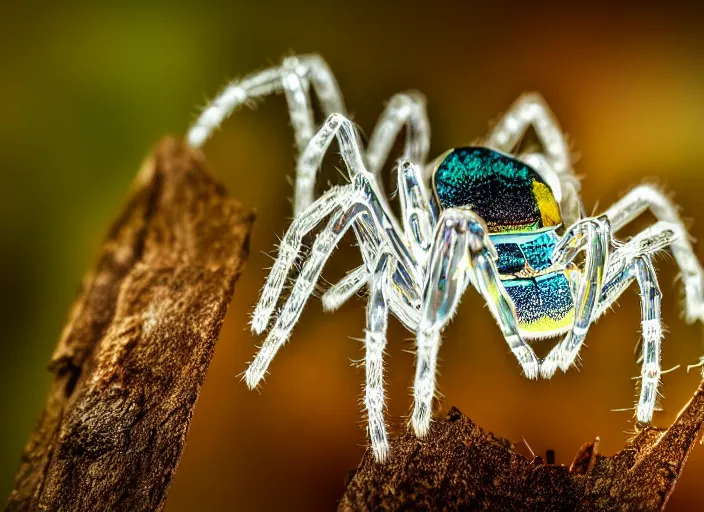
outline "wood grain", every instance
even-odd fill
[[[687,457],[701,435],[704,422],[704,381],[675,421],[666,431],[649,428],[640,431],[630,444],[612,457],[604,457],[598,453],[598,439],[585,444],[579,451],[570,467],[547,464],[538,456],[533,461],[515,452],[511,443],[485,431],[453,407],[446,418],[435,421],[428,437],[421,441],[408,432],[393,446],[390,460],[383,465],[375,463],[369,449],[349,482],[339,506],[340,511],[365,510],[518,510],[553,511],[569,510],[584,511],[656,511],[664,508],[684,467]]]
[[[203,156],[177,139],[166,138],[157,147],[140,171],[125,209],[110,230],[93,268],[85,277],[49,366],[54,376],[45,409],[26,447],[7,511],[62,510],[160,510],[182,453],[198,393],[204,380],[237,279],[247,257],[249,235],[253,219],[206,171]]]

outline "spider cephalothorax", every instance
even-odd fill
[[[558,368],[566,371],[574,363],[591,323],[607,310],[631,284],[639,286],[641,301],[642,355],[641,390],[636,409],[637,421],[647,423],[652,420],[660,377],[661,295],[652,261],[652,254],[669,247],[681,271],[685,290],[685,316],[688,321],[704,320],[704,274],[674,205],[656,187],[638,186],[598,217],[584,216],[565,138],[545,102],[536,94],[523,94],[478,146],[455,148],[429,164],[427,158],[430,133],[423,96],[414,92],[393,96],[364,149],[354,126],[345,116],[345,108],[336,81],[324,61],[315,55],[286,58],[282,65],[233,82],[205,109],[188,134],[189,143],[198,147],[235,107],[259,96],[282,91],[286,94],[298,150],[293,221],[281,242],[279,252],[252,316],[252,330],[256,335],[268,330],[267,338],[244,376],[251,389],[260,382],[277,351],[287,341],[332,251],[348,229],[354,230],[364,262],[322,295],[324,308],[332,311],[366,286],[368,294],[365,340],[365,405],[372,448],[378,461],[387,457],[388,444],[384,418],[383,357],[389,313],[416,334],[416,368],[412,425],[418,436],[429,431],[441,332],[453,316],[463,292],[471,286],[482,295],[527,378],[550,378]],[[332,140],[337,139],[350,183],[332,188],[315,200],[315,177]],[[401,215],[396,218],[380,185],[379,175],[397,136],[405,126],[406,141],[397,172]],[[649,208],[659,221],[629,239],[618,240],[615,233]],[[544,360],[540,361],[526,340],[563,335]],[[543,148],[523,153],[518,148],[521,137],[532,125]],[[277,308],[282,292],[301,255],[305,254],[286,301]],[[311,91],[328,119],[317,128],[312,111]],[[302,251],[302,237],[318,228],[322,224],[309,251]]]

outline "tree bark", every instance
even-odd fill
[[[49,366],[55,376],[43,414],[29,441],[6,509],[10,511],[59,510],[158,510],[162,508],[184,446],[187,430],[237,279],[247,256],[249,234],[253,218],[208,175],[202,155],[177,139],[164,139],[141,169],[126,208],[110,230],[94,268],[86,275]]]
[[[363,510],[527,510],[550,511],[569,510],[588,511],[627,510],[650,511],[663,510],[692,448],[701,435],[704,422],[704,381],[692,399],[668,430],[642,429],[628,446],[613,456],[605,457],[598,453],[599,440],[587,443],[580,449],[570,467],[544,463],[541,457],[530,460],[514,451],[510,442],[486,432],[453,407],[446,418],[435,422],[427,438],[421,441],[407,432],[393,448],[390,460],[384,464],[376,464],[369,449],[348,484],[339,506],[340,511]]]

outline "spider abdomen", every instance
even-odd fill
[[[562,222],[558,204],[550,188],[535,170],[523,162],[504,154],[485,147],[463,147],[454,149],[447,153],[436,169],[433,175],[433,188],[439,203],[443,208],[456,207],[465,207],[470,209],[484,220],[490,233],[523,233],[558,226]]]

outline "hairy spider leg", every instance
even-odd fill
[[[637,408],[637,420],[642,423],[650,423],[654,409],[660,376],[660,348],[662,336],[661,313],[661,293],[651,259],[652,255],[672,245],[687,233],[679,226],[671,222],[660,221],[638,234],[626,243],[618,246],[610,255],[601,295],[593,316],[592,322],[605,313],[618,299],[625,290],[635,281],[639,283],[641,302],[641,316],[643,343],[641,392]],[[549,368],[554,373],[557,366],[556,361],[560,356],[551,359],[552,351],[541,368],[545,378],[549,378],[552,374],[547,374],[546,363],[552,361]]]
[[[359,142],[355,126],[341,114],[334,114],[330,115],[312,138],[301,154],[297,162],[296,199],[294,206],[294,215],[297,215],[314,201],[314,188],[316,174],[322,163],[324,157],[332,142],[337,139],[343,160],[347,167],[350,179],[355,175],[367,170],[361,146]]]
[[[656,188],[650,185],[641,185],[632,190],[608,209],[604,215],[610,223],[613,234],[649,209],[659,221],[669,223],[672,229],[681,235],[672,238],[670,248],[681,271],[685,290],[685,317],[688,322],[704,319],[704,296],[703,292],[704,272],[694,253],[685,228],[674,204]],[[549,378],[559,365],[565,372],[574,361],[579,348],[573,346],[571,351],[564,341],[552,351],[543,363],[541,370],[544,377]]]
[[[286,96],[298,151],[303,151],[314,132],[314,119],[311,106],[310,91],[311,85],[320,103],[322,110],[327,114],[336,112],[344,114],[346,110],[337,82],[326,62],[317,54],[286,57],[281,65],[250,74],[242,79],[230,81],[202,112],[190,129],[187,136],[188,143],[194,147],[200,147],[233,111],[242,105],[264,96],[284,92]]]
[[[681,227],[673,223],[660,221],[639,233],[625,244],[619,246],[609,257],[609,264],[600,300],[595,312],[595,319],[604,314],[634,281],[639,284],[641,301],[642,351],[641,389],[636,411],[636,418],[641,423],[648,424],[652,419],[661,373],[660,363],[661,343],[663,337],[661,319],[661,293],[652,261],[652,255],[670,246],[686,234]]]
[[[652,262],[652,255],[673,245],[683,238],[687,238],[687,233],[681,225],[664,221],[658,221],[635,236],[616,250],[611,257],[602,299],[597,311],[598,316],[604,313],[618,298],[623,291],[634,279],[638,282],[640,289],[642,316],[641,320],[643,341],[642,353],[641,392],[637,408],[637,420],[642,423],[649,423],[652,419],[660,376],[660,348],[662,336],[662,328],[660,315],[661,301],[661,294]]]
[[[463,218],[453,210],[446,210],[440,218],[433,246],[423,293],[423,307],[416,335],[416,370],[414,386],[414,407],[411,419],[412,426],[417,435],[424,436],[428,432],[432,414],[432,401],[435,394],[437,357],[441,340],[441,331],[454,315],[468,281],[467,268],[467,225]]]
[[[354,125],[342,115],[331,114],[318,132],[311,140],[299,160],[299,165],[305,167],[305,173],[314,176],[332,142],[336,139],[351,180],[355,180],[358,176],[362,176],[360,187],[365,188],[372,199],[370,203],[377,212],[376,217],[379,221],[380,233],[386,233],[386,240],[393,248],[393,252],[396,258],[401,258],[405,270],[414,278],[418,278],[419,266],[406,247],[405,238],[400,235],[406,232],[401,229],[392,212],[385,195],[381,191],[376,176],[366,170],[362,151]],[[341,305],[345,298],[351,297],[365,285],[367,280],[361,279],[361,270],[352,281],[345,281],[342,286],[343,293],[338,293],[338,287],[333,284],[332,298],[323,299],[328,310],[330,306]],[[399,180],[404,177],[403,184],[404,190],[410,187],[415,187],[409,193],[413,196],[409,202],[417,209],[421,206],[423,198],[427,199],[427,193],[420,192],[421,183],[413,180],[409,174],[417,173],[417,167],[407,167],[407,174],[401,173]],[[361,234],[359,224],[353,228],[364,254],[371,251],[363,249],[370,242]],[[374,258],[365,260],[365,266],[369,267]],[[373,269],[367,268],[367,276]],[[378,231],[372,228],[372,234]],[[299,176],[305,175],[299,171]],[[356,285],[350,289],[350,284]]]
[[[336,293],[339,288],[333,284],[334,292],[323,302],[330,306],[339,306],[345,298],[349,298],[363,287],[373,269],[379,247],[388,246],[394,256],[393,292],[389,299],[391,308],[399,319],[410,329],[415,330],[417,313],[413,310],[420,302],[419,288],[421,269],[407,248],[403,231],[395,218],[375,176],[366,170],[361,149],[354,125],[347,119],[338,114],[331,114],[321,129],[313,138],[299,160],[316,169],[320,166],[323,156],[334,138],[337,141],[350,178],[358,189],[364,191],[370,211],[370,215],[363,215],[353,226],[365,263],[367,279],[362,279],[362,270],[353,270],[353,278],[345,281],[341,287],[343,293]]]
[[[590,326],[594,319],[594,314],[600,295],[608,262],[608,255],[610,244],[610,230],[608,220],[604,217],[596,217],[582,220],[570,227],[555,247],[552,254],[553,264],[566,269],[578,253],[584,250],[586,254],[584,268],[579,274],[578,287],[575,293],[575,317],[572,328],[561,342],[552,349],[541,365],[541,375],[545,378],[550,378],[558,366],[565,372],[572,365],[580,350]]]
[[[305,211],[296,217],[281,245],[280,254],[265,285],[260,302],[255,309],[255,325],[265,330],[283,286],[284,282],[296,259],[300,248],[303,231],[297,222],[309,230],[327,214],[332,213],[327,226],[316,238],[288,299],[278,313],[275,323],[255,358],[245,373],[245,380],[250,387],[256,386],[264,375],[275,354],[287,340],[317,282],[324,264],[347,229],[353,226],[357,228],[361,241],[361,248],[365,262],[393,259],[394,267],[388,262],[383,264],[390,274],[385,281],[384,309],[390,308],[409,327],[413,328],[417,325],[415,309],[420,302],[417,290],[420,270],[405,246],[398,227],[380,196],[375,177],[365,169],[353,124],[338,115],[332,115],[329,120],[335,129],[326,131],[326,137],[336,137],[352,183],[318,199]],[[383,423],[383,392],[379,393],[379,386],[372,386],[369,402],[370,437],[377,446],[376,457],[383,457],[386,449],[380,443],[385,442]],[[376,381],[378,359],[374,355],[379,347],[379,326],[377,321],[369,331],[373,334],[365,340],[374,344],[366,348],[371,362],[368,377]],[[372,300],[376,300],[374,277],[377,273],[376,264],[372,273]],[[317,134],[309,145],[317,144]]]
[[[539,368],[539,362],[533,350],[521,337],[514,305],[500,280],[495,261],[497,255],[492,243],[485,231],[480,218],[468,209],[450,208],[443,212],[437,227],[424,287],[422,312],[417,332],[416,374],[414,388],[414,409],[410,420],[417,435],[422,436],[428,432],[432,413],[432,401],[435,391],[437,357],[441,340],[441,332],[455,314],[460,299],[469,282],[473,283],[485,300],[496,319],[509,346],[521,365],[527,377],[536,379]]]
[[[365,156],[368,170],[375,178],[379,190],[384,192],[380,175],[383,165],[388,158],[393,143],[402,129],[406,127],[406,134],[402,160],[422,167],[427,158],[430,142],[430,125],[427,117],[425,99],[422,94],[416,91],[393,95],[382,113],[370,138]],[[299,160],[297,166],[296,199],[296,211],[313,201],[316,175],[324,156],[338,128],[334,125],[342,120],[333,118],[328,120],[328,130],[320,133],[314,144],[310,144]],[[322,296],[325,309],[330,311],[336,309],[362,289],[366,283],[365,274],[368,278],[370,270],[364,264],[353,271],[350,279],[332,286],[329,293]],[[417,178],[419,188],[427,199],[428,193],[422,178]],[[380,198],[390,214],[390,209],[385,194],[380,194]],[[405,226],[407,216],[405,205],[402,204],[401,215]],[[360,244],[364,244],[355,226],[354,230]]]
[[[384,164],[387,160],[394,142],[402,128],[406,128],[404,148],[401,158],[417,165],[422,165],[426,162],[430,146],[430,125],[427,115],[425,98],[418,90],[395,94],[390,100],[379,118],[370,138],[367,148],[366,155],[369,168],[368,170],[378,178]]]
[[[327,63],[320,56],[312,54],[285,58],[281,65],[251,74],[242,79],[230,82],[203,111],[188,132],[187,139],[191,146],[199,148],[233,111],[242,105],[264,96],[284,92],[286,97],[298,153],[304,152],[315,132],[315,119],[312,108],[311,87],[318,99],[324,115],[329,115],[334,113],[345,114],[346,110],[338,84]],[[297,174],[294,198],[294,210],[297,214],[312,204],[314,179]],[[298,163],[300,169],[300,157]]]
[[[391,281],[391,292],[389,296],[389,301],[392,311],[406,327],[413,331],[417,325],[418,314],[420,303],[423,270],[413,258],[404,242],[403,235],[391,213],[386,209],[386,205],[379,199],[381,194],[374,178],[369,172],[355,177],[359,188],[364,191],[365,199],[365,205],[368,209],[368,213],[362,216],[356,226],[358,232],[364,242],[360,245],[366,262],[374,261],[379,250],[390,251],[393,256],[394,271]],[[369,266],[369,273],[373,272],[374,266]],[[375,243],[370,243],[366,240],[375,241]]]
[[[318,99],[324,115],[338,114],[346,115],[346,110],[341,92],[337,81],[325,60],[316,54],[286,57],[280,65],[253,73],[241,79],[231,81],[204,109],[188,131],[187,140],[192,147],[201,147],[223,121],[242,105],[268,95],[284,92],[287,101],[296,144],[299,154],[304,152],[315,132],[315,119],[312,109],[311,87]],[[385,108],[370,139],[367,155],[369,169],[374,175],[378,175],[400,130],[405,126],[407,130],[403,157],[421,165],[425,162],[429,148],[430,128],[423,95],[415,90],[394,95]],[[294,201],[295,214],[302,211],[313,202],[313,189],[318,165],[311,169],[299,160],[296,190]]]
[[[674,235],[669,226],[662,225],[652,227],[621,248],[614,252],[607,274],[607,279],[597,311],[598,317],[615,303],[624,291],[635,281],[639,284],[641,301],[642,351],[641,389],[636,412],[637,421],[648,424],[652,419],[661,372],[660,363],[660,353],[662,336],[661,311],[661,293],[651,258],[652,250],[644,250],[648,240],[671,239]]]
[[[652,419],[658,394],[661,372],[661,343],[663,338],[661,316],[661,303],[662,295],[658,283],[656,274],[650,257],[642,256],[634,261],[637,282],[640,288],[641,302],[641,318],[643,342],[642,347],[641,389],[636,414],[637,420],[641,423],[648,424]]]
[[[374,455],[377,461],[382,462],[387,458],[389,450],[384,415],[385,399],[384,395],[383,362],[383,356],[387,341],[386,335],[389,310],[387,297],[390,280],[391,259],[390,254],[385,252],[378,259],[370,281],[370,292],[366,309],[365,354],[365,370],[366,374],[365,397],[365,405],[368,417],[368,433]]]
[[[494,126],[488,136],[488,142],[497,149],[507,152],[512,151],[519,142],[529,127],[533,126],[549,160],[554,170],[558,173],[572,173],[569,149],[558,122],[551,110],[540,94],[532,92],[522,94]]]
[[[399,164],[399,191],[401,203],[401,215],[407,242],[409,239],[407,226],[424,220],[409,220],[409,215],[423,216],[434,215],[428,204],[428,193],[421,172],[429,150],[430,138],[430,126],[427,116],[424,97],[417,90],[394,95],[382,113],[370,138],[365,157],[369,171],[374,175],[378,188],[383,191],[380,175],[383,165],[388,158],[393,143],[402,129],[407,128],[402,159]],[[312,201],[316,173],[321,164],[324,155],[335,133],[326,132],[322,134],[317,144],[311,145],[310,154],[299,160],[297,175],[297,186],[306,187],[297,197],[303,197],[306,193]],[[365,264],[353,270],[348,279],[344,278],[341,282],[334,284],[322,297],[324,308],[328,311],[333,311],[359,292],[365,285],[370,271]],[[419,257],[418,245],[412,240],[409,245],[415,258]],[[391,212],[384,193],[379,196],[386,203],[385,207]],[[426,210],[419,212],[408,212],[413,208],[421,209],[425,206]],[[356,227],[354,229],[359,242],[363,244]],[[432,217],[430,231],[435,223]]]
[[[310,89],[317,95],[324,115],[345,114],[346,110],[338,84],[327,63],[319,55],[303,55],[286,58],[281,65],[255,73],[229,83],[204,110],[188,132],[187,140],[193,147],[200,147],[231,113],[243,104],[267,95],[284,92],[286,96],[299,155],[294,198],[294,212],[298,214],[313,203],[314,196],[315,176],[327,147],[318,146],[318,152],[310,142],[314,135],[314,118],[311,106]],[[393,96],[382,114],[369,142],[369,150],[366,157],[374,175],[378,175],[395,139],[402,128],[406,127],[406,145],[403,156],[423,166],[429,148],[430,128],[425,107],[425,99],[419,92],[411,91]],[[364,286],[367,280],[358,280],[355,288],[347,289],[349,293],[339,297],[345,300],[355,294]],[[361,246],[365,243],[354,226],[354,230]],[[357,275],[370,272],[360,268]],[[325,138],[321,136],[317,142],[325,144]],[[309,154],[304,157],[305,149],[309,147]],[[380,196],[382,201],[386,201],[386,197]]]
[[[384,244],[391,250],[402,247],[400,240],[388,240],[396,235],[392,231],[384,232],[379,230],[379,226],[388,223],[387,219],[373,212],[380,210],[380,204],[369,184],[370,174],[365,172],[355,184],[332,189],[318,200],[305,212],[294,219],[281,244],[278,257],[268,277],[253,316],[252,329],[258,333],[264,332],[283,288],[286,277],[297,259],[303,235],[308,232],[327,215],[334,212],[326,227],[315,239],[309,258],[305,263],[286,303],[278,314],[274,325],[258,354],[246,372],[246,381],[250,387],[257,386],[274,356],[287,339],[316,283],[325,262],[346,230],[359,220],[369,224],[374,223],[373,228],[384,235]],[[397,269],[393,276],[395,286],[390,289],[400,296],[394,304],[394,310],[402,298],[406,311],[414,301],[414,288],[407,271],[405,280],[397,277],[402,266],[396,253]],[[413,314],[403,311],[397,315],[402,319]]]
[[[341,209],[333,214],[324,230],[317,235],[311,249],[310,254],[301,271],[286,302],[278,314],[275,323],[256,356],[246,371],[245,378],[247,385],[251,388],[256,387],[264,375],[273,358],[280,348],[288,339],[290,334],[315,286],[324,265],[339,241],[355,219],[362,212],[356,196],[352,195],[345,198],[341,205]]]
[[[300,252],[303,237],[332,212],[343,205],[346,198],[354,193],[354,187],[350,185],[339,187],[334,187],[329,190],[304,212],[294,218],[279,246],[278,255],[264,285],[258,302],[252,316],[251,327],[253,334],[260,334],[266,330],[280,294],[284,286],[287,277]]]
[[[336,139],[348,172],[349,179],[357,184],[360,189],[365,189],[367,193],[373,200],[370,204],[376,212],[376,217],[380,222],[379,226],[381,232],[387,233],[390,243],[394,246],[394,253],[397,257],[401,256],[406,267],[417,275],[417,267],[401,238],[403,231],[395,218],[374,174],[370,173],[366,168],[362,151],[354,124],[343,116],[339,114],[331,114],[321,128],[311,140],[301,157],[300,162],[314,169],[319,169],[325,153],[334,139]]]
[[[422,180],[421,169],[415,164],[407,159],[399,163],[398,170],[398,190],[400,201],[405,239],[413,256],[420,266],[424,267],[428,259],[436,218],[433,210],[430,206],[428,191]]]
[[[421,300],[422,284],[416,280],[400,262],[395,260],[390,264],[393,270],[390,284],[388,300],[391,311],[408,330],[415,332],[418,323]],[[364,283],[368,282],[381,252],[386,251],[395,244],[390,243],[386,234],[378,233],[377,222],[370,213],[364,213],[353,227],[357,232],[362,242],[359,247],[366,264],[350,272],[355,275],[361,269],[364,273]]]
[[[546,165],[534,161],[528,162],[551,183],[550,175],[556,176],[560,183],[559,192],[562,217],[568,225],[578,220],[582,215],[581,200],[579,196],[580,183],[573,170],[568,144],[556,118],[542,96],[537,93],[523,93],[493,127],[486,139],[486,145],[511,154],[529,127],[533,127],[544,149]],[[553,191],[557,193],[558,189],[551,184]]]
[[[374,176],[381,191],[383,191],[380,178],[381,169],[387,158],[394,141],[402,128],[406,126],[406,139],[402,157],[420,165],[426,160],[429,147],[430,130],[425,107],[425,101],[420,93],[411,92],[396,94],[390,101],[382,113],[370,139],[366,153],[359,147],[361,157],[366,160],[367,170]],[[348,122],[350,130],[355,130],[354,126],[341,115],[336,117],[331,113],[320,131],[312,139],[303,152],[297,163],[296,200],[294,213],[298,213],[313,201],[316,176],[326,152],[343,120]],[[386,202],[386,195],[381,195],[382,200]]]
[[[335,311],[355,295],[367,284],[369,277],[369,273],[365,263],[350,271],[341,279],[336,283],[331,286],[322,294],[321,299],[323,305],[323,309],[327,312],[331,312]]]
[[[432,233],[435,223],[435,217],[429,206],[427,189],[422,182],[421,172],[418,166],[407,160],[399,162],[398,173],[398,188],[401,205],[404,234],[404,238],[418,266],[423,267],[427,261],[432,238]],[[365,264],[353,270],[339,282],[331,286],[322,296],[323,305],[326,311],[334,311],[350,298],[360,291],[366,283],[369,273]]]
[[[675,225],[685,234],[672,242],[671,249],[676,262],[681,271],[685,294],[685,320],[690,323],[698,320],[704,323],[704,271],[695,254],[677,208],[662,192],[652,185],[641,185],[634,188],[607,210],[605,214],[610,220],[614,233],[632,221],[647,210],[650,210],[657,220],[670,222]]]

